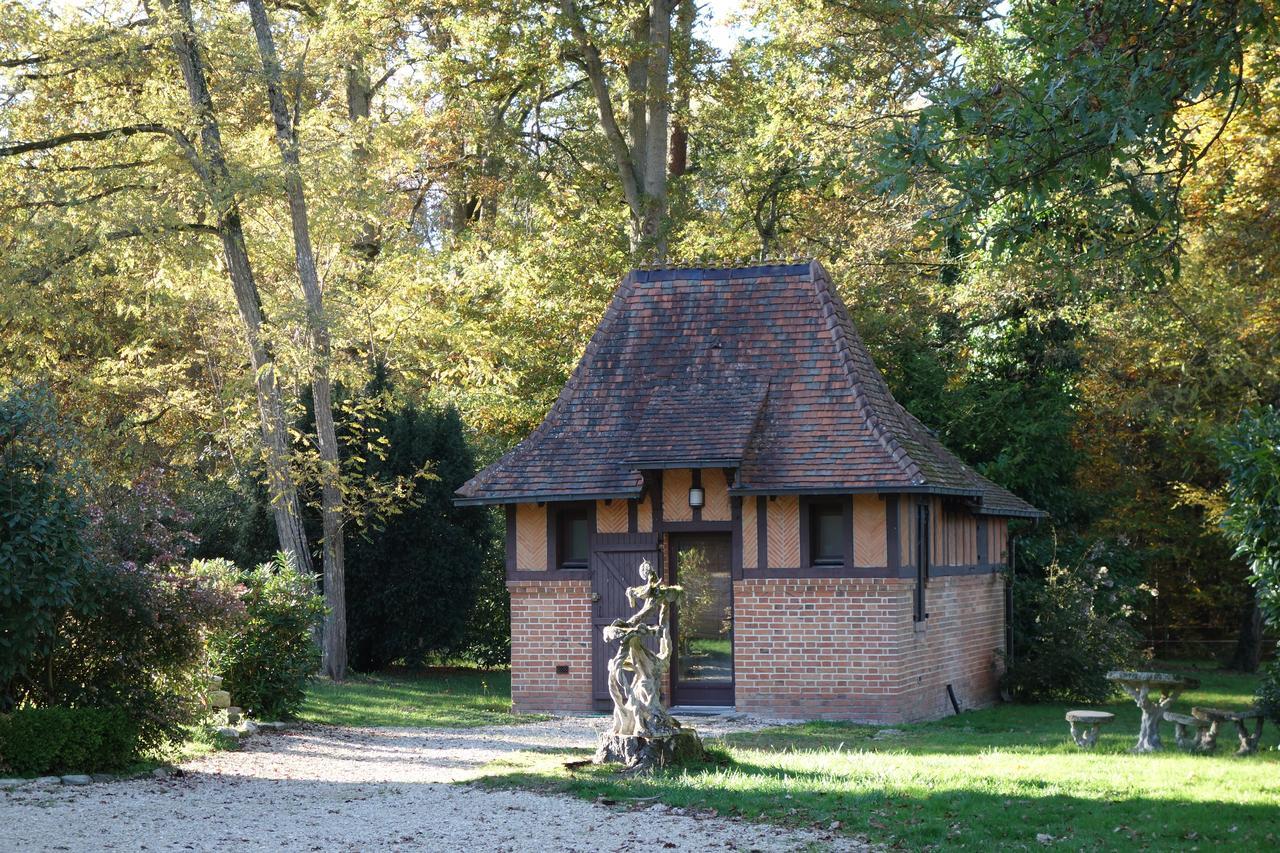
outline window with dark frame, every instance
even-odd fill
[[[809,505],[809,530],[810,563],[815,566],[836,566],[843,565],[845,561],[845,514],[843,505],[838,501],[814,502]]]
[[[588,564],[588,546],[590,526],[589,513],[587,507],[566,507],[557,512],[557,555],[559,568],[586,568]]]

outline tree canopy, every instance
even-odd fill
[[[572,369],[620,276],[636,262],[814,255],[828,266],[896,396],[969,462],[1054,514],[1024,549],[1030,568],[1114,547],[1131,586],[1149,585],[1144,635],[1171,646],[1232,637],[1250,603],[1245,567],[1218,529],[1226,483],[1214,440],[1245,406],[1277,403],[1280,387],[1276,116],[1280,114],[1276,5],[1264,0],[1124,0],[1091,4],[962,0],[751,0],[735,30],[693,0],[560,0],[525,4],[372,0],[230,4],[191,0],[38,5],[1,0],[0,62],[0,389],[46,383],[80,440],[79,456],[108,483],[125,484],[156,468],[209,535],[251,541],[266,509],[276,545],[341,589],[345,534],[384,523],[420,483],[372,474],[397,468],[385,435],[400,413],[454,406],[478,462],[489,461],[536,425]],[[386,370],[391,391],[359,394],[373,370]],[[229,520],[226,510],[254,502],[259,514]]]

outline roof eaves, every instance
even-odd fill
[[[828,486],[816,487],[804,486],[788,487],[766,486],[759,487],[749,486],[732,487],[727,491],[730,496],[812,494],[816,495],[839,494],[927,494],[969,497],[981,497],[981,490],[955,487],[936,486],[927,484],[904,484],[899,485],[865,486]]]
[[[641,490],[637,489],[632,491],[568,492],[554,492],[511,494],[483,497],[455,497],[452,502],[457,506],[498,505],[520,503],[536,503],[599,500],[617,500],[636,499],[641,496]]]

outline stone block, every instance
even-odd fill
[[[222,690],[212,690],[207,695],[207,700],[209,705],[214,708],[225,709],[231,707],[231,698],[229,692]]]
[[[93,779],[88,775],[78,774],[62,775],[61,780],[64,785],[80,786],[92,784]]]

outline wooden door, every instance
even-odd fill
[[[661,573],[662,569],[659,539],[655,533],[641,534],[595,534],[592,538],[590,560],[593,600],[592,610],[593,696],[598,708],[608,711],[612,706],[607,685],[609,661],[616,647],[603,641],[603,628],[620,618],[628,618],[636,610],[627,603],[625,592],[628,587],[640,585],[643,581],[639,572],[639,565],[646,560]]]

